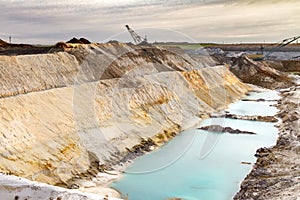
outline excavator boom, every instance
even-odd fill
[[[138,44],[136,45],[143,43],[141,42],[146,42],[147,44],[147,39],[146,37],[144,38],[139,35],[132,29],[127,25],[125,26],[133,39],[135,43],[136,44]]]
[[[276,51],[277,51],[285,46],[286,46],[299,39],[300,39],[300,36],[297,36],[293,37],[282,40],[282,42],[278,43],[277,44],[275,47],[271,48],[264,53],[264,48],[265,47],[261,46],[261,54],[249,54],[248,57],[252,59],[257,61],[262,60],[266,60],[270,58],[270,55]]]
[[[270,54],[271,54],[275,51],[280,49],[285,46],[286,46],[299,39],[300,39],[300,36],[297,36],[293,37],[285,39],[275,47],[270,50],[264,57],[265,57],[265,59],[269,58]]]

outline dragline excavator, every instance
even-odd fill
[[[285,39],[275,47],[270,50],[264,57],[266,59],[268,59],[270,55],[271,54],[275,51],[279,50],[280,49],[285,46],[286,46],[299,39],[300,37],[300,36],[297,36],[293,37]]]
[[[271,48],[268,50],[264,49],[263,45],[261,48],[261,54],[250,54],[250,56],[248,56],[254,60],[266,60],[270,58],[270,55],[276,51],[277,51],[283,47],[284,47],[299,39],[300,39],[300,36],[296,36],[294,37],[293,37],[282,40],[282,41],[283,42],[277,43],[275,47]]]
[[[146,36],[144,38],[139,35],[132,29],[127,25],[125,26],[133,39],[136,45],[143,44],[148,44]]]

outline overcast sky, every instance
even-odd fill
[[[13,42],[19,43],[52,44],[58,41],[65,41],[73,37],[84,37],[95,42],[103,42],[114,39],[125,41],[132,41],[125,28],[127,23],[140,34],[147,37],[150,41],[171,41],[240,43],[241,42],[276,42],[289,37],[300,35],[300,0],[294,0],[173,0],[52,0],[0,0],[0,38],[6,40],[11,34]]]

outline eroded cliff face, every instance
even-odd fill
[[[75,57],[65,52],[59,52],[61,53],[49,54],[26,55],[16,56],[0,56],[0,97],[6,97],[33,92],[45,90],[53,88],[64,87],[64,86],[73,84],[78,71],[78,63]]]
[[[80,45],[75,48],[70,48],[63,52],[50,54],[18,56],[0,56],[0,138],[1,142],[0,171],[52,184],[65,183],[70,179],[88,171],[93,163],[106,164],[121,159],[129,149],[146,139],[150,138],[157,144],[162,144],[181,131],[198,123],[200,119],[207,117],[209,113],[222,109],[229,103],[240,97],[251,88],[241,82],[230,72],[226,66],[218,66],[202,68],[213,64],[206,61],[201,63],[184,54],[153,47],[140,47],[118,43]]]
[[[162,49],[154,47],[143,47],[132,45],[128,45],[121,43],[105,43],[107,44],[77,45],[74,47],[67,48],[64,52],[60,52],[48,54],[24,55],[14,56],[0,56],[0,97],[5,97],[45,90],[53,88],[63,87],[84,82],[98,81],[104,79],[119,78],[125,76],[137,76],[156,73],[166,71],[182,71],[186,70],[199,69],[205,66],[212,65],[211,61],[206,61],[202,63],[197,62],[186,55],[174,51]]]
[[[1,145],[0,168],[2,172],[10,173],[31,179],[54,184],[67,181],[73,175],[86,171],[89,167],[89,163],[88,154],[85,148],[80,144],[80,139],[76,133],[76,129],[72,112],[72,88],[59,88],[61,89],[49,90],[40,92],[0,99],[0,119],[1,117],[0,135]]]

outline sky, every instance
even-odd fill
[[[59,41],[66,41],[74,37],[83,37],[95,42],[106,42],[110,40],[117,40],[127,42],[132,40],[125,27],[126,23],[142,36],[146,36],[150,42],[159,41],[211,42],[224,43],[267,42],[278,42],[286,38],[300,35],[300,0],[294,0],[0,0],[0,39],[7,40],[11,35],[13,43],[54,44]]]

